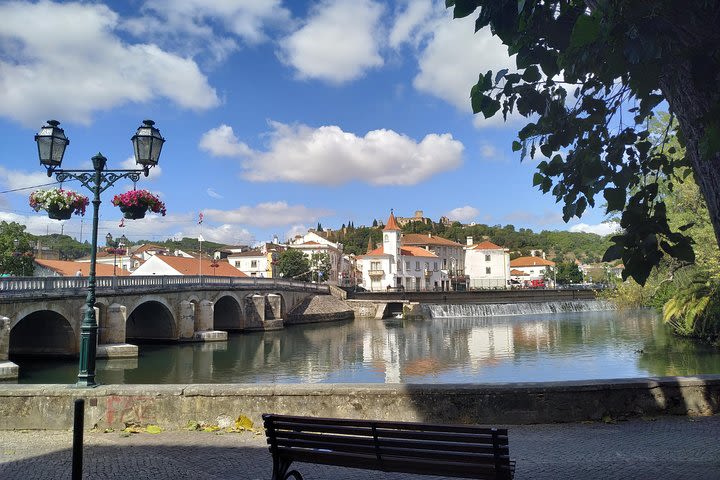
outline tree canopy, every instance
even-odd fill
[[[298,249],[289,248],[280,254],[280,257],[278,263],[278,272],[285,278],[299,280],[310,280],[310,265],[306,256]]]
[[[479,8],[475,31],[488,26],[516,58],[516,69],[482,73],[470,93],[473,111],[486,116],[519,114],[529,120],[511,146],[523,156],[544,157],[537,167],[534,184],[563,203],[564,221],[581,216],[588,206],[594,207],[601,193],[609,214],[619,214],[622,232],[614,237],[603,259],[610,260],[621,258],[626,268],[622,275],[644,283],[653,267],[667,256],[691,264],[695,258],[690,237],[684,233],[690,225],[670,226],[667,220],[667,207],[657,185],[660,177],[668,179],[670,189],[685,180],[683,172],[691,172],[707,204],[716,242],[720,244],[720,88],[720,2],[709,0],[678,1],[674,0],[445,0],[456,18],[469,16]],[[659,145],[652,145],[648,124],[663,101],[678,124],[676,133],[670,122]],[[679,160],[665,141],[675,133],[687,154]]]
[[[14,222],[1,221],[0,224],[0,274],[7,274],[15,276],[32,276],[34,267],[33,261],[34,257],[32,252],[33,240],[32,236],[25,232],[25,226]]]

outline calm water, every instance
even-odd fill
[[[720,373],[720,350],[689,340],[672,337],[655,313],[647,311],[628,312],[595,312],[483,318],[451,318],[416,320],[382,320],[360,319],[349,322],[289,327],[282,331],[231,335],[227,342],[202,344],[142,345],[138,359],[98,360],[97,380],[104,384],[223,383],[469,383],[567,380]],[[20,383],[75,383],[77,371],[77,360],[57,360],[29,362],[18,359],[21,374]]]

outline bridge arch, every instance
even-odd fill
[[[178,328],[176,319],[172,308],[164,298],[154,297],[144,297],[138,301],[132,310],[128,308],[129,313],[127,318],[126,327],[126,341],[130,342],[147,341],[163,341],[176,340],[178,337]]]
[[[246,328],[246,320],[241,301],[233,294],[226,292],[222,292],[214,302],[213,327],[215,330],[236,331],[241,330]]]
[[[275,318],[280,318],[285,319],[287,312],[287,301],[284,292],[280,291],[274,291],[270,294],[276,295],[280,297],[280,307],[279,312],[275,312]]]
[[[23,355],[44,356],[75,356],[78,352],[78,336],[73,327],[73,323],[69,320],[67,315],[51,309],[37,309],[29,311],[21,312],[16,318],[14,323],[11,327],[9,339],[9,356]]]

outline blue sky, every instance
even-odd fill
[[[509,148],[523,119],[483,119],[470,113],[469,92],[479,73],[515,65],[503,46],[485,31],[474,34],[474,19],[452,20],[443,0],[401,0],[381,3],[370,0],[280,1],[131,0],[120,2],[0,1],[0,132],[0,192],[49,182],[38,160],[33,136],[47,119],[58,119],[70,140],[63,168],[90,168],[89,159],[100,150],[108,159],[108,168],[134,168],[130,138],[143,119],[153,119],[167,141],[158,168],[136,186],[161,194],[169,215],[120,224],[121,213],[110,204],[113,195],[133,187],[122,181],[102,195],[100,234],[151,239],[202,235],[206,239],[230,244],[259,242],[300,232],[319,223],[332,228],[352,220],[356,226],[387,218],[390,208],[403,217],[419,209],[436,221],[442,214],[461,221],[544,229],[578,229],[608,233],[601,208],[564,224],[559,204],[531,186],[536,160],[521,161]],[[28,189],[0,195],[0,220],[24,222],[32,233],[67,233],[87,240],[92,215],[59,223],[31,210],[27,202]],[[196,222],[200,210],[206,218],[201,228]],[[76,181],[63,186],[80,191]]]

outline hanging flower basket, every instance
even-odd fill
[[[160,214],[166,216],[166,210],[165,205],[157,196],[146,190],[133,190],[125,193],[116,195],[112,201],[113,205],[118,206],[126,219],[139,219],[144,218],[147,211]]]
[[[29,198],[29,205],[36,211],[44,210],[48,213],[48,217],[52,219],[63,220],[69,219],[73,213],[75,214],[84,215],[89,202],[88,197],[79,194],[73,191],[56,188],[57,189],[39,190],[32,192]]]

